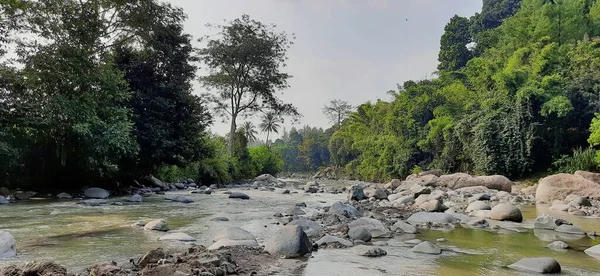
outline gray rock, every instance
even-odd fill
[[[317,237],[321,235],[322,231],[322,227],[316,222],[311,220],[305,219],[297,219],[292,221],[288,224],[300,226],[307,235],[309,237]]]
[[[469,201],[473,202],[476,201],[490,200],[490,195],[486,193],[476,193],[478,194],[473,194],[471,198],[469,198]]]
[[[569,245],[566,243],[562,241],[555,241],[547,245],[547,247],[553,250],[561,251],[569,248]]]
[[[523,219],[521,211],[516,207],[507,203],[499,203],[498,205],[494,206],[491,210],[490,214],[490,218],[495,220],[504,221],[522,222]]]
[[[98,199],[105,199],[109,197],[110,193],[106,190],[101,188],[93,187],[85,190],[84,193],[85,197],[89,198]]]
[[[354,207],[350,205],[344,204],[338,201],[339,202],[336,202],[329,208],[328,213],[332,214],[336,214],[344,216],[350,218],[358,216],[358,210]]]
[[[391,234],[389,230],[382,222],[376,219],[364,217],[362,217],[348,224],[349,229],[360,227],[364,227],[371,235],[371,236],[375,238],[380,237],[389,237]]]
[[[418,212],[408,217],[407,222],[412,224],[427,223],[447,223],[454,224],[458,222],[458,220],[453,216],[449,214],[443,213],[420,212]]]
[[[171,199],[171,200],[175,202],[186,203],[190,203],[194,202],[193,200],[185,196],[179,195],[175,197]]]
[[[415,203],[415,200],[413,196],[403,196],[399,198],[394,200],[393,202],[395,203],[407,205],[411,205]]]
[[[599,260],[600,260],[600,244],[591,247],[585,250],[584,252],[588,255]]]
[[[299,202],[301,203],[296,203],[295,206],[298,207],[304,208],[307,207],[306,203],[304,202]]]
[[[350,228],[348,232],[348,236],[353,240],[360,240],[366,242],[370,241],[372,237],[370,233],[366,228],[362,227],[352,227],[354,228]]]
[[[317,241],[316,242],[317,245],[321,246],[325,244],[326,245],[334,244],[337,243],[342,245],[346,247],[350,247],[354,245],[353,244],[352,242],[342,238],[336,237],[330,235],[326,235]]]
[[[410,234],[414,234],[418,233],[418,232],[417,228],[403,221],[397,221],[391,228],[391,230],[396,231],[400,231],[404,233]]]
[[[316,193],[319,191],[320,185],[315,181],[309,181],[304,187],[304,191],[307,193]]]
[[[96,206],[103,205],[108,203],[108,201],[104,199],[86,199],[88,200],[83,200],[79,203],[81,203],[87,206]]]
[[[164,235],[159,238],[159,241],[174,241],[191,242],[196,241],[196,239],[188,235],[189,234],[182,233],[176,232],[178,233],[171,233]]]
[[[556,229],[559,225],[565,224],[570,225],[571,223],[561,219],[557,219],[551,216],[544,214],[540,214],[534,221],[534,229],[545,229],[552,230]]]
[[[591,202],[590,201],[587,197],[580,196],[572,194],[570,195],[568,195],[565,199],[565,201],[574,206],[592,206]]]
[[[389,198],[388,197],[387,193],[382,189],[380,187],[374,186],[369,186],[363,190],[365,195],[370,198],[381,199],[379,200],[385,199]]]
[[[508,266],[509,268],[522,271],[538,273],[547,274],[561,273],[561,267],[559,263],[555,259],[547,257],[542,257],[540,258],[524,258],[515,263]]]
[[[0,196],[0,205],[4,205],[9,204],[9,202],[4,196]]]
[[[470,227],[475,228],[485,228],[489,227],[489,223],[485,219],[481,218],[477,218],[475,219],[469,220],[469,221],[465,223]]]
[[[58,199],[70,199],[73,197],[70,194],[62,192],[63,193],[59,193],[56,197]]]
[[[208,195],[212,194],[213,190],[212,188],[207,188],[205,189],[204,189],[203,193]]]
[[[128,202],[138,202],[138,203],[143,201],[143,197],[140,195],[138,194],[136,194],[127,199]]]
[[[443,207],[445,207],[441,202],[440,200],[436,199],[432,199],[418,205],[418,209],[428,212],[442,212],[446,209]]]
[[[568,214],[576,216],[587,216],[587,213],[585,211],[572,207],[571,206],[568,210]]]
[[[265,241],[265,250],[275,256],[283,256],[286,258],[294,258],[303,256],[308,253],[311,253],[312,246],[306,234],[299,225],[286,225]]]
[[[216,218],[212,218],[211,221],[221,221],[221,222],[225,221],[229,221],[230,220],[226,217],[214,217]]]
[[[215,243],[208,247],[208,250],[216,250],[221,248],[237,246],[245,246],[257,248],[259,246],[257,241],[255,237],[250,233],[240,228],[236,227],[228,227],[223,233],[214,238]]]
[[[573,225],[568,225],[564,224],[559,226],[555,229],[556,232],[569,234],[578,235],[586,235],[585,231],[578,227]]]
[[[418,239],[409,239],[411,240],[407,240],[403,242],[410,245],[416,245],[422,243],[420,242],[424,242],[422,240]]]
[[[165,232],[169,230],[167,223],[164,219],[157,219],[159,220],[154,220],[149,222],[144,225],[144,230],[164,231]]]
[[[475,211],[484,210],[491,210],[491,207],[486,203],[482,201],[475,201],[471,203],[470,203],[467,208],[466,211],[468,213]]]
[[[357,185],[352,185],[348,190],[348,200],[354,200],[359,201],[367,198],[367,197],[364,192],[363,188]]]
[[[378,257],[387,255],[386,251],[378,247],[374,248],[367,246],[362,245],[354,248],[353,250],[356,254],[360,256],[371,257]]]
[[[478,210],[480,211],[475,211],[470,213],[470,216],[485,219],[489,219],[491,214],[491,210]]]
[[[430,254],[434,254],[436,255],[441,254],[441,248],[434,244],[428,241],[424,241],[414,246],[411,250],[412,252]]]
[[[255,179],[255,181],[261,181],[269,183],[272,183],[277,182],[277,179],[273,176],[269,174],[264,174],[257,176]]]
[[[250,198],[249,196],[243,193],[239,192],[232,192],[229,196],[229,198],[238,199],[249,200]]]
[[[302,210],[302,209],[296,206],[294,206],[289,208],[284,212],[282,214],[290,216],[303,215],[307,213]]]
[[[16,241],[12,235],[8,232],[1,230],[0,231],[0,259],[5,258],[11,258],[16,256]]]

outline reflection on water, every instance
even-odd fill
[[[298,202],[306,202],[308,214],[316,212],[317,207],[330,205],[335,201],[343,199],[344,195],[318,194],[309,195],[297,194],[283,195],[252,190],[246,192],[253,198],[249,201],[228,199],[225,194],[202,195],[179,192],[192,198],[196,202],[189,204],[165,202],[162,196],[153,196],[138,205],[89,207],[76,205],[72,202],[39,201],[0,206],[0,228],[10,231],[17,239],[18,261],[33,259],[51,259],[71,267],[84,267],[98,261],[123,260],[142,254],[151,249],[168,246],[157,241],[162,233],[144,231],[130,225],[134,222],[165,218],[172,230],[184,232],[198,239],[199,244],[210,245],[213,237],[229,226],[240,226],[255,235],[260,242],[278,230],[279,226],[274,224],[273,213],[281,212]],[[508,230],[499,232],[466,229],[459,226],[452,232],[429,231],[413,235],[399,235],[388,241],[388,245],[382,247],[389,255],[379,258],[368,258],[355,255],[351,249],[323,249],[316,252],[303,267],[288,273],[288,275],[446,275],[521,275],[504,267],[524,257],[539,257],[544,256],[556,258],[562,266],[566,275],[600,275],[600,262],[581,252],[590,246],[600,243],[600,239],[560,234],[553,232],[519,228],[520,233]],[[600,231],[600,220],[583,218],[549,210],[546,206],[531,206],[523,209],[524,220],[533,220],[538,214],[545,213],[568,220],[588,231]],[[434,242],[439,238],[445,238],[448,242],[438,243],[444,250],[443,254],[437,256],[411,253],[410,246],[403,242],[415,238]],[[555,252],[545,247],[553,240],[564,240],[574,249],[563,252]],[[209,219],[217,216],[229,217],[229,222],[214,222]],[[519,225],[532,225],[530,221]],[[281,272],[272,275],[286,275]],[[0,260],[0,265],[8,262]]]

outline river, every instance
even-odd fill
[[[344,198],[343,194],[315,194],[293,193],[288,195],[256,190],[241,190],[251,196],[251,200],[234,200],[219,191],[211,195],[193,194],[184,191],[167,193],[175,195],[182,194],[194,199],[194,203],[186,204],[167,201],[160,195],[153,195],[140,204],[127,204],[124,198],[110,198],[111,202],[117,201],[126,203],[122,206],[109,205],[96,207],[79,206],[73,201],[35,200],[0,206],[0,229],[9,231],[17,240],[18,258],[0,261],[0,266],[33,259],[42,260],[51,260],[71,268],[81,269],[99,261],[124,261],[158,247],[183,246],[178,243],[166,244],[157,240],[163,233],[145,231],[131,225],[135,222],[163,218],[168,222],[171,231],[184,232],[196,238],[198,244],[211,245],[213,237],[228,226],[238,226],[254,234],[259,242],[276,232],[280,226],[274,224],[273,214],[284,210],[298,202],[305,202],[308,207],[304,210],[309,214]],[[587,237],[574,240],[564,240],[573,248],[565,252],[555,252],[545,247],[551,240],[562,238],[525,228],[514,231],[498,231],[477,230],[458,227],[451,232],[427,231],[414,235],[397,235],[381,248],[388,252],[387,256],[373,259],[354,255],[351,249],[322,249],[314,253],[302,270],[294,271],[292,275],[356,275],[357,270],[362,275],[521,275],[504,267],[524,257],[552,257],[558,260],[565,275],[600,275],[600,261],[586,255],[581,251],[592,245],[599,244],[600,240]],[[523,208],[524,226],[529,225],[538,214],[545,213],[568,220],[587,231],[600,231],[600,220],[577,217],[551,211],[545,206],[532,206]],[[412,253],[403,241],[415,238],[432,241],[444,237],[448,242],[442,243],[444,254],[437,256]],[[212,217],[229,217],[227,222],[210,221]]]

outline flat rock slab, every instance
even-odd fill
[[[182,233],[176,232],[178,233],[170,233],[160,237],[159,240],[160,241],[176,241],[191,242],[196,241],[196,239],[188,235],[189,234]]]
[[[316,244],[320,246],[324,244],[326,244],[326,245],[338,243],[344,246],[349,247],[353,246],[353,244],[351,241],[337,237],[332,236],[330,235],[326,235],[317,241]]]
[[[518,270],[522,271],[538,273],[547,274],[553,274],[561,272],[561,267],[559,263],[555,259],[547,257],[543,257],[539,258],[526,258],[519,260],[519,261],[508,266],[509,268]]]
[[[584,252],[588,255],[599,260],[600,260],[600,245],[595,245],[585,250]]]
[[[412,224],[427,223],[429,222],[434,223],[449,223],[454,224],[458,222],[458,220],[453,216],[449,214],[444,213],[426,212],[417,212],[409,217],[406,221]]]
[[[564,224],[559,226],[555,229],[556,232],[569,234],[576,235],[586,235],[585,231],[578,227],[573,225],[568,225]]]

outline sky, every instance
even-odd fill
[[[355,106],[367,101],[386,100],[391,98],[385,93],[407,80],[417,80],[432,78],[432,72],[436,71],[439,46],[444,27],[451,17],[456,14],[468,17],[481,10],[482,0],[168,0],[175,6],[182,7],[188,16],[184,29],[194,37],[195,46],[200,46],[196,39],[215,32],[205,27],[207,23],[220,23],[237,18],[244,14],[265,24],[276,24],[276,30],[294,34],[296,38],[287,55],[289,59],[284,70],[293,76],[287,83],[291,86],[277,94],[284,101],[294,104],[302,115],[298,127],[305,125],[326,128],[332,125],[322,112],[323,106],[331,99],[342,99]],[[229,121],[223,123],[220,118],[215,118],[211,131],[223,135],[229,131]],[[193,88],[196,95],[207,91],[197,82]],[[292,126],[289,119],[282,125],[289,130]],[[258,126],[259,118],[253,118],[253,122]]]

